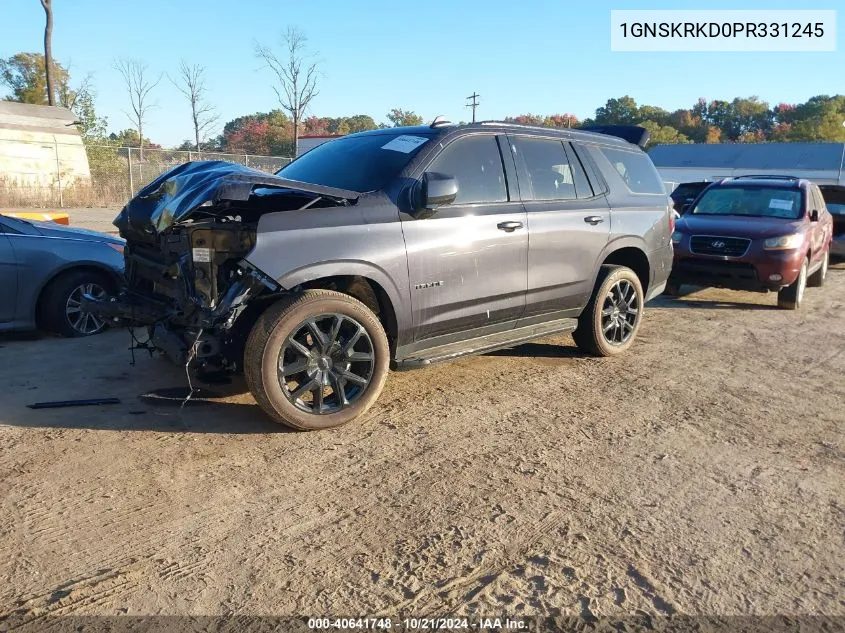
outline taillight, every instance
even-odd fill
[[[674,232],[675,228],[675,212],[673,206],[668,204],[669,227],[669,233],[670,235]]]

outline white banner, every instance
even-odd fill
[[[763,52],[836,51],[836,10],[611,10],[611,51],[732,52]]]

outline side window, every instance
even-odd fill
[[[551,200],[572,199],[576,198],[575,182],[572,169],[561,141],[542,139],[520,137],[513,139],[516,162],[522,169],[521,173],[527,174],[530,197],[534,200]]]
[[[665,195],[665,187],[651,161],[646,154],[639,152],[622,150],[599,146],[600,151],[619,175],[631,191],[635,193],[660,194]]]
[[[427,170],[454,176],[458,183],[458,193],[454,204],[503,202],[508,200],[507,188],[503,166],[498,144],[494,136],[484,135],[459,139],[451,144],[433,161]]]
[[[571,143],[571,148],[581,163],[586,173],[595,196],[603,195],[608,192],[608,188],[604,179],[600,174],[598,168],[587,149],[583,146],[576,143]]]
[[[590,184],[583,166],[581,162],[575,153],[570,143],[565,143],[564,145],[570,165],[571,165],[575,183],[577,198],[589,198],[596,195]]]

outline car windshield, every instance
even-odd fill
[[[770,187],[745,186],[724,187],[713,188],[705,192],[690,211],[695,215],[727,215],[797,219],[801,217],[802,209],[802,194],[799,190]]]
[[[304,154],[276,173],[281,177],[304,182],[345,189],[362,193],[382,188],[401,171],[432,137],[428,134],[404,134],[387,132],[383,134],[372,134],[341,138],[324,143]]]
[[[845,215],[845,203],[839,203],[827,202],[826,205],[829,212],[834,215]]]

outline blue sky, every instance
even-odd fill
[[[411,108],[429,120],[440,113],[455,121],[470,118],[464,98],[476,90],[480,95],[479,119],[492,119],[529,112],[547,114],[568,111],[582,118],[590,115],[609,98],[629,94],[639,102],[671,109],[691,106],[699,96],[710,99],[757,95],[771,103],[802,101],[815,94],[845,93],[845,55],[840,27],[836,53],[638,53],[610,52],[610,9],[635,8],[631,2],[510,1],[428,0],[424,2],[243,0],[234,3],[217,0],[55,0],[54,56],[71,67],[72,78],[93,72],[99,114],[107,116],[112,132],[128,127],[126,94],[112,65],[117,56],[144,59],[153,71],[175,74],[181,59],[207,66],[207,88],[223,122],[240,115],[277,107],[269,73],[254,56],[254,42],[274,43],[288,25],[298,26],[309,37],[309,46],[321,63],[320,93],[314,100],[309,113],[326,116],[369,114],[381,122],[392,107]],[[0,58],[22,51],[41,51],[44,14],[37,0],[0,0]],[[168,147],[191,137],[188,104],[165,78],[154,93],[159,107],[151,113],[144,135]],[[795,3],[773,0],[766,2],[708,2],[707,9],[794,9]],[[678,9],[678,2],[642,2],[636,8]],[[820,0],[807,9],[835,9],[839,3]]]

